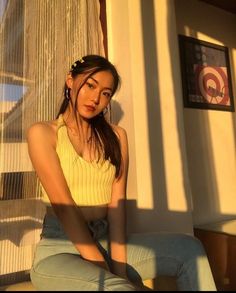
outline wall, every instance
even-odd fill
[[[181,96],[181,85],[178,60],[178,48],[174,5],[174,1],[116,0],[108,0],[107,5],[108,37],[108,54],[110,59],[117,67],[123,80],[122,87],[113,104],[113,119],[127,130],[129,139],[130,159],[130,169],[128,181],[128,222],[130,231],[140,232],[165,230],[170,231],[179,231],[192,233],[192,214],[190,184],[188,178],[182,100],[175,98]]]
[[[193,216],[194,224],[199,224],[231,218],[236,216],[236,171],[235,148],[235,139],[236,135],[235,126],[235,113],[210,110],[197,110],[186,108],[184,110],[184,121],[189,172],[193,199],[194,209]],[[187,1],[181,0],[175,1],[176,7],[176,13],[177,29],[178,33],[197,38],[206,41],[229,47],[233,89],[234,97],[236,92],[235,84],[236,60],[236,15],[202,2],[194,0]]]
[[[233,90],[235,94],[236,47],[235,40],[236,16],[215,7],[196,0],[148,0],[108,0],[107,5],[108,35],[108,50],[109,58],[117,65],[123,80],[122,87],[113,104],[113,121],[126,128],[129,137],[130,157],[130,170],[128,184],[128,221],[130,230],[139,232],[144,231],[162,230],[192,232],[192,226],[199,224],[235,217],[236,213],[235,122],[235,113],[212,110],[204,110],[183,108],[178,42],[177,37],[179,33],[230,47],[231,70],[233,85]]]

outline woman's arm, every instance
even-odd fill
[[[126,250],[126,213],[125,208],[126,194],[126,190],[128,170],[128,160],[129,162],[128,153],[128,143],[127,136],[125,130],[119,127],[117,130],[119,136],[121,148],[122,158],[122,164],[121,173],[120,177],[115,180],[112,187],[112,200],[109,205],[108,212],[109,232],[110,240],[111,256],[113,263],[113,267],[112,269],[114,273],[122,277],[126,278],[126,265],[127,261]]]
[[[95,263],[107,269],[109,269],[101,253],[91,236],[85,220],[80,209],[76,205],[72,197],[63,173],[58,156],[56,152],[56,131],[53,125],[45,123],[37,123],[29,128],[27,136],[29,153],[32,163],[42,185],[47,193],[55,213],[59,219],[63,226],[65,231],[83,258],[87,260]]]

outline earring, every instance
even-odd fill
[[[99,116],[102,117],[106,115],[108,111],[108,107],[107,107],[101,112],[100,112]]]
[[[104,110],[97,115],[100,117],[101,117],[105,116],[108,112],[109,107],[108,105],[105,109],[104,107]]]
[[[108,107],[106,107],[103,111],[103,115],[105,116],[106,115],[108,111]]]
[[[70,94],[70,88],[67,88],[65,91],[65,96],[68,101],[71,99]]]

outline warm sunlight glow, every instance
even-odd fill
[[[236,186],[235,182],[236,174],[236,167],[235,146],[234,135],[233,137],[234,129],[233,121],[231,115],[227,115],[228,113],[211,112],[209,115],[210,134],[211,138],[209,142],[212,143],[208,146],[207,151],[212,163],[208,165],[208,172],[211,182],[215,182],[215,197],[217,197],[219,202],[219,213],[226,215],[234,215],[236,212]],[[226,129],[223,125],[227,125],[231,126]],[[222,135],[217,135],[220,133]]]
[[[0,172],[2,173],[17,172],[28,172],[33,171],[33,168],[31,162],[29,158],[28,151],[27,143],[25,142],[21,142],[23,143],[4,143],[1,145],[0,152]]]

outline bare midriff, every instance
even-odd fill
[[[78,207],[82,213],[86,222],[94,221],[97,220],[106,218],[107,214],[107,205],[101,205],[97,206],[94,206]],[[47,206],[46,211],[47,214],[51,215],[55,215],[54,208],[53,210],[52,206]]]

